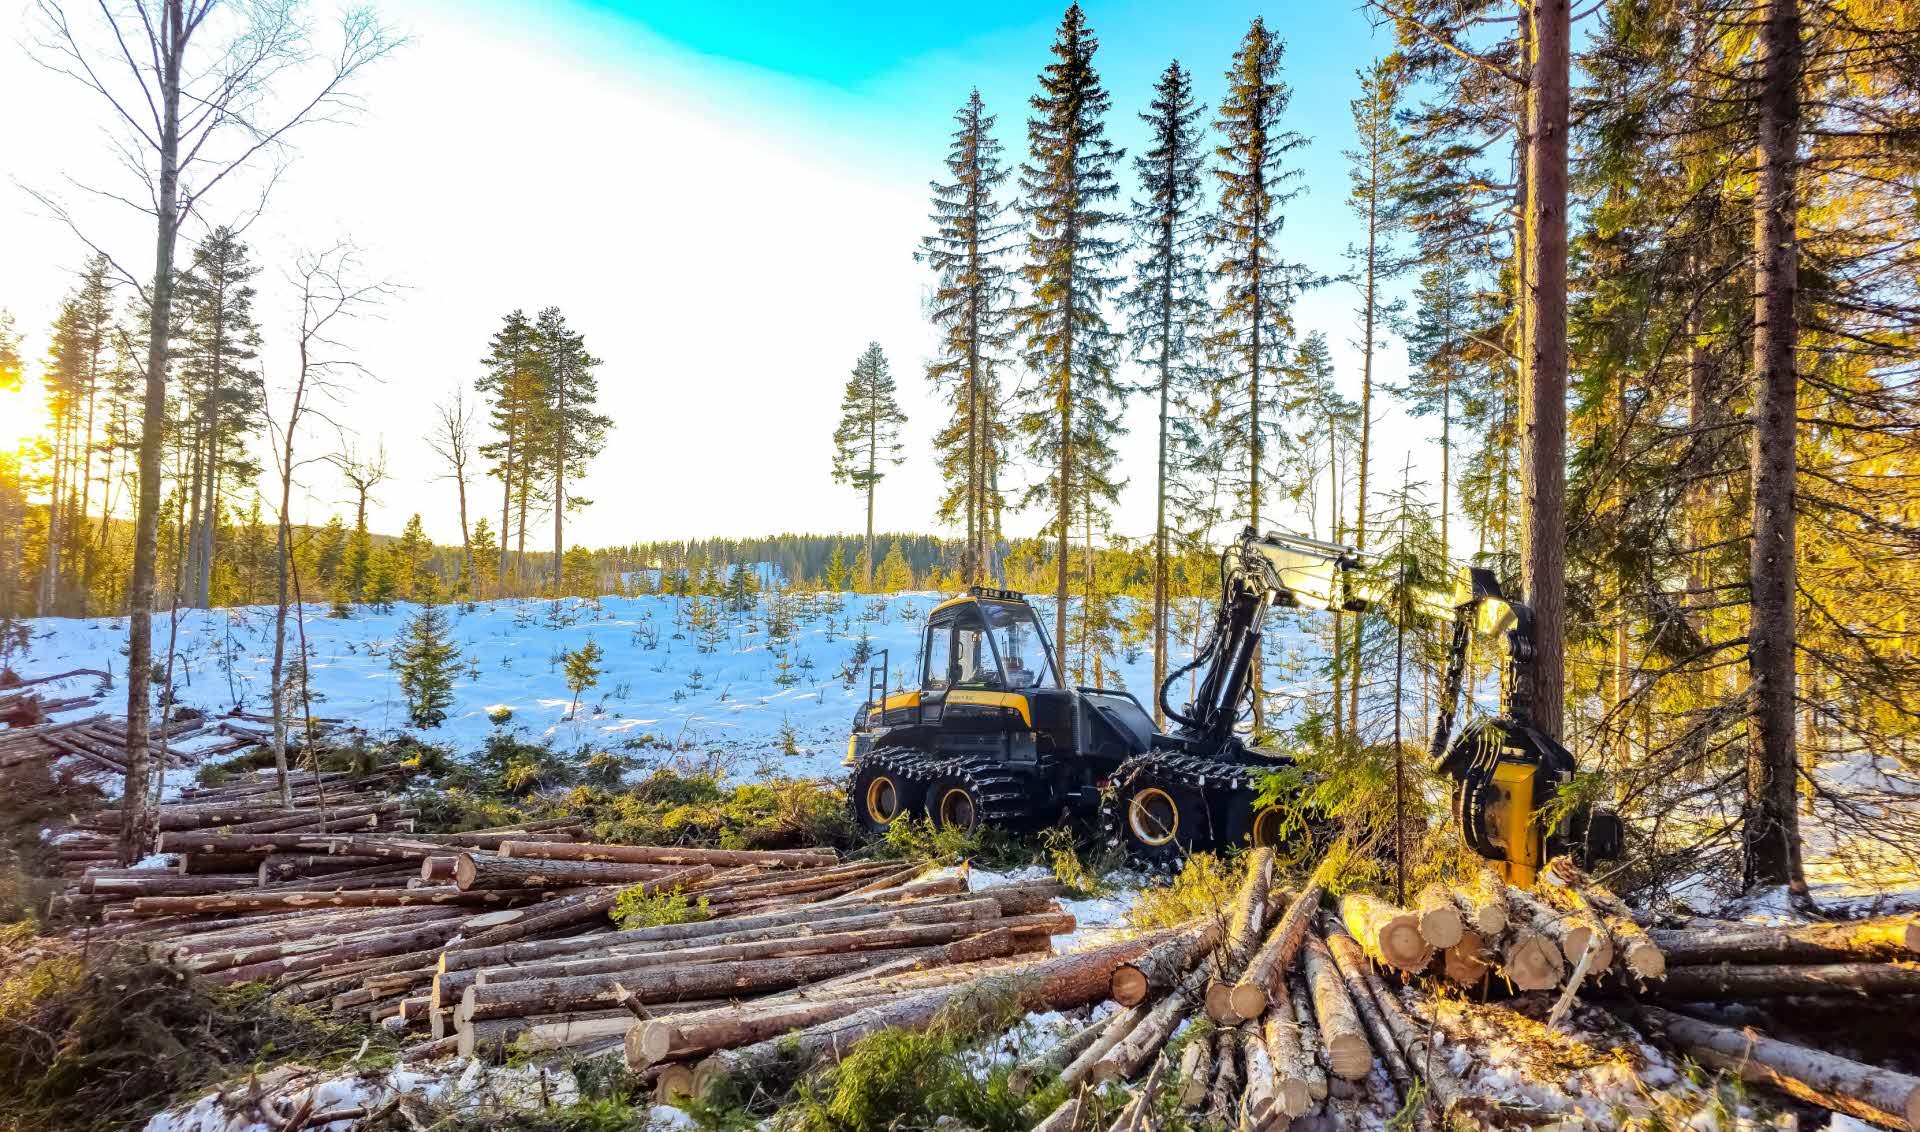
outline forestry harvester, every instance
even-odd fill
[[[1068,819],[1102,818],[1137,863],[1164,867],[1195,851],[1238,844],[1278,845],[1289,827],[1287,808],[1257,803],[1260,776],[1292,760],[1249,744],[1238,730],[1252,693],[1250,676],[1270,607],[1361,612],[1369,607],[1356,549],[1296,535],[1249,530],[1221,553],[1221,598],[1211,634],[1191,663],[1170,673],[1158,694],[1172,730],[1159,732],[1149,711],[1127,691],[1067,686],[1040,619],[1022,594],[977,586],[935,608],[928,617],[915,675],[918,688],[887,693],[887,656],[869,674],[869,698],[857,713],[848,752],[849,801],[859,826],[874,833],[909,815],[968,832],[985,825],[1024,830]],[[1581,862],[1618,856],[1621,825],[1611,813],[1574,809],[1548,824],[1549,805],[1576,769],[1570,752],[1531,722],[1533,640],[1529,607],[1504,597],[1492,572],[1468,567],[1451,595],[1422,595],[1421,609],[1454,623],[1432,752],[1437,768],[1452,779],[1452,816],[1466,844],[1516,884],[1528,884],[1546,859],[1566,853]],[[1451,734],[1474,631],[1505,635],[1509,665],[1500,713],[1475,719],[1456,737]],[[1177,711],[1167,701],[1178,679],[1202,667],[1193,700]]]

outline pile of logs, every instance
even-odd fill
[[[0,724],[22,729],[44,723],[54,714],[94,705],[100,701],[100,694],[50,698],[40,692],[29,690],[37,686],[70,678],[86,676],[95,678],[105,683],[111,679],[107,672],[90,669],[79,669],[28,679],[21,678],[10,669],[0,669]]]
[[[409,1059],[451,1054],[499,1056],[511,1045],[617,1053],[622,1049],[671,1095],[693,1089],[696,1058],[760,1041],[802,1024],[847,1016],[1016,965],[1031,965],[1076,923],[1055,901],[1059,885],[1031,884],[969,892],[965,875],[939,875],[929,862],[843,861],[831,850],[736,851],[580,843],[575,828],[550,823],[507,831],[443,834],[165,829],[160,848],[181,855],[177,870],[94,870],[89,891],[66,898],[109,901],[90,933],[142,946],[151,957],[218,984],[265,981],[279,1001],[334,1012],[363,1011],[398,1033],[416,1033]],[[669,922],[617,929],[612,914],[624,905],[667,908]],[[645,1028],[686,1017],[685,1029]],[[1130,943],[1114,953],[1123,958],[1144,946]]]
[[[62,759],[76,759],[91,773],[123,777],[127,771],[127,733],[124,719],[97,714],[77,719],[39,722],[0,728],[0,771],[31,763],[50,764]],[[236,719],[194,717],[155,727],[151,733],[149,751],[169,768],[189,767],[209,758],[226,756],[266,744],[268,735]],[[92,705],[93,698],[42,703],[42,715]],[[186,751],[176,745],[188,739],[213,738]]]
[[[50,842],[62,875],[76,879],[66,894],[54,897],[50,911],[55,917],[111,908],[139,896],[208,894],[258,883],[338,872],[345,866],[336,860],[309,862],[306,870],[295,869],[286,857],[303,855],[302,837],[332,832],[411,833],[416,812],[389,795],[408,772],[396,764],[362,775],[300,773],[292,784],[290,809],[282,800],[276,778],[269,772],[218,787],[190,787],[153,814],[162,852],[181,854],[173,869],[114,869],[121,811],[110,808],[79,815]],[[192,836],[239,838],[270,834],[281,836],[282,860],[268,860],[274,850],[237,848],[255,843],[243,841],[193,841]],[[314,841],[304,855],[329,853],[330,842]]]
[[[1914,991],[1909,960],[1920,947],[1920,921],[1912,917],[1815,928],[1755,929],[1726,925],[1667,932],[1642,930],[1619,899],[1562,863],[1534,890],[1513,889],[1489,874],[1460,887],[1430,886],[1408,908],[1358,893],[1329,902],[1318,883],[1294,894],[1274,885],[1271,854],[1256,850],[1230,908],[1179,930],[1114,969],[1108,995],[1119,1008],[1013,1072],[1016,1089],[1058,1077],[1075,1090],[1036,1130],[1059,1132],[1086,1127],[1092,1088],[1104,1082],[1137,1082],[1113,1129],[1138,1129],[1157,1092],[1171,1091],[1172,1102],[1216,1125],[1282,1132],[1295,1120],[1320,1111],[1342,1126],[1358,1126],[1361,1084],[1379,1064],[1400,1106],[1413,1099],[1412,1127],[1437,1128],[1482,1120],[1492,1103],[1463,1078],[1418,1011],[1430,978],[1494,989],[1499,975],[1516,990],[1559,991],[1541,1001],[1556,1021],[1582,986],[1603,990],[1623,1014],[1680,1055],[1833,1109],[1898,1129],[1920,1129],[1920,1079],[1648,1005],[1648,1000],[1752,994],[1801,994],[1868,985]],[[1177,1060],[1167,1050],[1191,1019],[1212,1023],[1181,1038]]]

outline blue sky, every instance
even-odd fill
[[[1027,107],[1063,9],[1053,3],[955,5],[630,3],[611,0],[381,0],[380,13],[410,37],[408,47],[367,76],[357,119],[309,128],[248,235],[261,266],[262,365],[271,388],[293,369],[286,269],[299,250],[346,237],[362,248],[369,272],[403,285],[377,318],[354,325],[348,342],[373,377],[344,393],[332,416],[364,450],[384,443],[396,475],[371,508],[375,529],[397,532],[416,511],[437,540],[458,540],[453,493],[423,436],[435,403],[475,379],[487,339],[508,311],[558,305],[601,358],[602,409],[615,419],[613,440],[580,487],[596,503],[569,526],[583,543],[792,530],[855,530],[864,516],[859,499],[830,480],[831,436],[847,369],[870,340],[887,351],[908,413],[907,459],[881,486],[876,510],[883,529],[930,530],[940,486],[929,442],[946,414],[922,375],[936,341],[922,309],[932,278],[912,256],[927,227],[928,182],[941,176],[954,111],[977,84],[1011,162],[1024,154]],[[1319,273],[1336,274],[1359,228],[1345,203],[1355,72],[1392,45],[1350,1],[1264,9],[1270,27],[1286,40],[1291,126],[1312,140],[1300,156],[1307,192],[1287,208],[1286,253]],[[1095,2],[1086,10],[1102,45],[1096,63],[1112,96],[1111,136],[1132,154],[1145,140],[1137,116],[1169,59],[1180,58],[1209,106],[1217,104],[1231,56],[1259,6]],[[18,136],[0,157],[0,179],[59,192],[68,179],[128,191],[105,140],[114,123],[67,80],[32,65],[20,41],[0,42],[0,103],[53,108],[10,123]],[[0,263],[0,307],[13,309],[36,357],[55,308],[85,250],[18,189],[5,204],[10,256]],[[1153,422],[1144,396],[1129,406],[1116,533],[1139,539],[1152,529]],[[1328,335],[1346,392],[1359,394],[1353,287],[1336,283],[1300,299],[1297,325]],[[91,236],[135,263],[152,244],[147,221],[102,197],[70,198]],[[1414,456],[1416,479],[1438,467],[1429,428],[1383,406],[1376,424],[1377,477]],[[236,178],[207,200],[200,224],[246,221],[262,181]],[[301,522],[339,512],[349,494],[316,464],[301,487]],[[1376,363],[1382,382],[1399,379],[1405,361],[1393,342]],[[1040,516],[1013,514],[1009,533],[1031,533]],[[331,430],[308,439],[315,452],[343,443]]]

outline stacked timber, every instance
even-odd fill
[[[105,684],[112,679],[108,672],[90,669],[78,669],[24,680],[10,669],[0,668],[0,723],[19,729],[46,723],[53,714],[93,705],[100,700],[101,694],[61,697],[33,690],[36,686],[76,677],[93,677]]]

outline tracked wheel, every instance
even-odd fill
[[[924,805],[927,784],[914,774],[911,757],[896,757],[887,751],[875,751],[863,756],[855,766],[847,790],[848,803],[857,826],[870,835],[881,835],[898,819],[921,816]]]
[[[1129,860],[1141,867],[1156,871],[1177,869],[1191,853],[1212,848],[1217,840],[1204,793],[1170,778],[1154,775],[1138,775],[1117,791],[1109,808],[1109,822]]]
[[[948,776],[935,781],[927,795],[928,815],[936,826],[969,835],[977,831],[983,822],[986,807],[975,786],[964,777]]]

